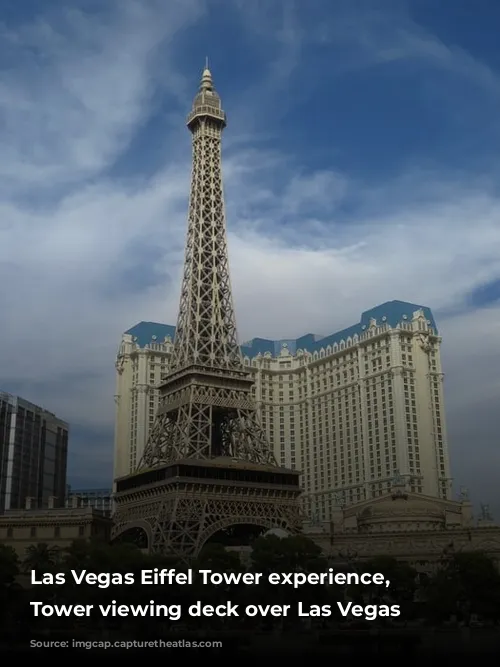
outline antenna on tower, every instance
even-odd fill
[[[205,69],[208,70],[209,68],[209,61],[208,56],[206,56],[205,61]]]

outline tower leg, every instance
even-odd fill
[[[148,550],[152,553],[160,553],[173,556],[187,562],[198,556],[205,543],[220,531],[233,526],[249,526],[260,527],[263,532],[278,527],[292,534],[300,530],[301,519],[295,497],[290,497],[289,493],[255,487],[241,488],[230,487],[223,489],[212,484],[200,485],[187,484],[184,489],[168,491],[155,502],[143,506],[126,502],[122,510],[118,509],[115,518],[114,539],[118,539],[132,526],[143,520],[149,527],[149,539]]]

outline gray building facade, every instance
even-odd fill
[[[68,424],[46,410],[23,399],[4,392],[0,392],[0,511],[23,509],[27,498],[31,498],[34,505],[40,508],[48,507],[50,498],[52,504],[64,506],[66,491],[67,454],[69,429]]]
[[[112,513],[113,505],[113,494],[111,488],[103,489],[73,489],[69,486],[67,487],[66,508],[91,508],[103,512],[105,516],[110,517]]]

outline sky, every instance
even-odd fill
[[[431,307],[441,334],[450,453],[456,491],[467,485],[475,503],[488,503],[500,520],[498,472],[500,465],[500,113],[500,3],[496,0],[307,0],[74,0],[70,3],[4,0],[0,19],[0,388],[42,405],[70,423],[69,481],[73,487],[110,487],[112,475],[115,363],[121,333],[142,320],[176,324],[190,176],[190,134],[184,125],[207,57],[229,121],[224,136],[224,171],[232,278],[240,338],[293,338],[310,332],[326,335],[358,322],[362,311],[394,298]]]

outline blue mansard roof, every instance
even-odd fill
[[[147,345],[154,342],[160,343],[163,342],[166,337],[171,337],[172,341],[173,341],[175,333],[175,326],[151,322],[146,322],[142,321],[129,329],[125,333],[130,335],[134,338],[134,342],[141,348],[143,348]]]
[[[290,339],[272,340],[260,338],[255,338],[242,344],[241,349],[244,356],[252,357],[269,352],[273,356],[278,356],[283,345],[286,344],[291,354],[295,354],[300,349],[312,352],[354,336],[356,334],[360,335],[373,318],[378,324],[386,323],[394,329],[406,319],[411,320],[413,313],[421,309],[437,335],[438,331],[432,312],[428,307],[395,300],[382,304],[362,313],[360,322],[336,333],[323,337],[308,333],[297,339]],[[150,322],[140,322],[125,332],[133,336],[137,345],[142,348],[154,342],[161,343],[168,335],[173,341],[175,333],[175,326]]]

